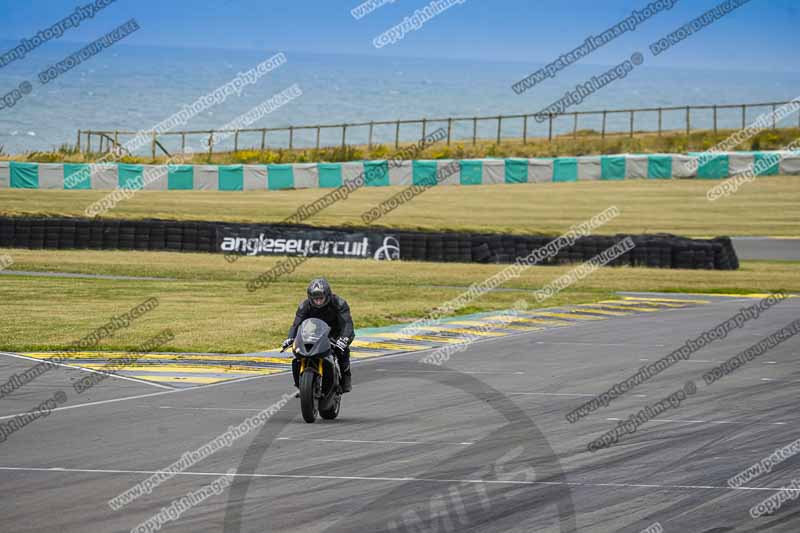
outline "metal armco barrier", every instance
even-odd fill
[[[156,220],[127,221],[97,219],[0,217],[0,247],[39,249],[93,249],[225,253],[240,255],[299,255],[387,260],[407,260],[474,263],[511,263],[550,242],[555,237],[445,232],[422,232],[340,228],[321,228],[297,225],[259,224],[239,224],[216,222],[187,222]],[[736,270],[740,266],[730,238],[692,239],[666,234],[631,235],[636,247],[611,262],[610,266],[642,266],[659,268]],[[629,235],[586,236],[539,264],[559,265],[583,262],[606,250]]]

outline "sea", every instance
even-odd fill
[[[607,70],[611,66],[578,63],[518,96],[510,87],[543,64],[419,58],[386,58],[285,51],[286,63],[235,95],[195,116],[181,129],[200,130],[217,129],[295,83],[303,94],[259,120],[250,127],[261,128],[434,118],[535,114],[580,85]],[[117,44],[44,85],[38,81],[37,73],[81,48],[80,44],[52,43],[0,69],[0,97],[28,80],[33,90],[12,106],[0,110],[0,147],[7,154],[52,150],[65,143],[75,144],[78,130],[147,130],[187,105],[280,51],[163,48]],[[698,105],[757,103],[790,100],[800,95],[800,73],[685,69],[644,65],[598,90],[567,111]],[[453,141],[471,142],[473,126],[471,120],[453,122]],[[741,125],[740,109],[718,111],[719,128]],[[373,140],[377,143],[394,143],[395,125],[373,127]],[[685,111],[663,113],[664,129],[685,128]],[[316,140],[313,129],[294,132],[294,147],[314,147]],[[711,128],[712,111],[692,111],[692,128]],[[522,136],[522,119],[502,121],[502,137]],[[608,115],[608,131],[625,131],[629,126],[629,115]],[[320,141],[323,146],[341,144],[341,129],[323,128]],[[497,120],[479,121],[478,138],[494,138],[497,133]],[[347,143],[367,143],[368,127],[360,127],[347,129]],[[420,124],[406,124],[401,127],[401,140],[417,141],[422,133]],[[656,113],[637,114],[635,130],[656,128]],[[288,147],[288,133],[269,132],[266,145],[271,148]],[[260,146],[261,133],[241,134],[239,147]],[[578,129],[601,129],[600,117],[580,117]],[[547,136],[547,126],[530,119],[528,136]],[[556,120],[555,134],[571,131],[574,126],[571,116]],[[187,144],[197,151],[207,149],[206,136],[188,136]],[[168,151],[180,146],[180,136],[163,138]],[[770,108],[751,108],[746,117],[749,122]],[[232,147],[232,137],[214,148],[221,151]],[[781,125],[799,125],[796,114]],[[0,39],[0,48],[6,50],[14,43]],[[443,124],[428,123],[428,133]]]

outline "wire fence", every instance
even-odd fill
[[[394,145],[396,150],[401,144],[416,142],[438,127],[446,128],[447,136],[441,143],[464,142],[475,145],[480,141],[493,141],[499,145],[505,142],[521,142],[525,144],[535,138],[553,141],[555,137],[577,136],[587,133],[598,135],[603,139],[610,135],[626,135],[633,137],[634,133],[658,133],[683,131],[688,138],[693,130],[711,130],[743,128],[759,114],[772,111],[772,130],[781,127],[800,127],[800,113],[796,124],[787,117],[778,121],[773,114],[777,108],[791,102],[767,102],[761,103],[635,108],[548,114],[542,123],[535,119],[538,113],[506,115],[413,119],[230,130],[190,130],[158,133],[154,131],[145,131],[150,140],[148,148],[152,156],[185,153],[188,146],[202,146],[210,156],[215,152],[238,152],[243,149],[264,151],[270,149],[315,149],[354,146]],[[80,152],[131,154],[125,146],[125,137],[141,135],[143,131],[78,130],[76,148]]]

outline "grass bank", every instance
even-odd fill
[[[275,348],[285,335],[309,278],[325,274],[337,292],[349,300],[357,327],[381,326],[411,321],[461,293],[461,287],[485,279],[503,268],[498,265],[448,264],[382,261],[311,259],[270,287],[251,293],[245,289],[245,282],[274,265],[277,258],[247,257],[230,266],[220,255],[140,252],[3,250],[16,260],[11,269],[24,270],[175,278],[171,281],[124,281],[89,279],[45,278],[16,275],[0,275],[0,300],[4,317],[0,323],[0,349],[13,351],[62,349],[114,317],[154,295],[161,301],[159,307],[96,346],[97,350],[128,349],[170,327],[177,337],[164,350],[181,351],[245,352]],[[760,292],[777,290],[800,291],[800,262],[743,262],[740,270],[732,272],[633,268],[605,268],[541,304],[547,307],[565,304],[593,302],[613,297],[616,291],[716,292],[727,293]],[[461,310],[459,314],[510,308],[519,297],[527,297],[532,307],[536,303],[529,292],[567,272],[570,267],[533,267],[504,286],[522,290],[491,292]]]
[[[719,143],[738,130],[697,130],[687,137],[684,131],[669,131],[659,135],[648,132],[607,134],[604,140],[596,130],[580,130],[575,134],[555,136],[552,142],[545,138],[530,138],[524,145],[521,139],[508,139],[499,144],[489,140],[478,140],[474,145],[469,141],[457,141],[448,146],[444,143],[437,143],[420,152],[414,159],[461,159],[495,157],[551,157],[630,153],[684,153],[690,151],[704,151]],[[197,153],[185,160],[186,164],[261,164],[329,161],[333,162],[390,159],[413,143],[403,143],[397,148],[392,145],[375,145],[371,147],[354,145],[319,149],[276,149],[242,148],[237,152]],[[39,162],[69,162],[78,163],[93,162],[105,157],[100,153],[79,153],[73,145],[66,144],[49,152],[30,152],[12,155],[0,153],[0,160],[9,160]],[[780,149],[800,137],[800,128],[782,128],[762,132],[737,146],[735,150],[771,150]],[[151,155],[124,156],[118,161],[125,163],[152,164],[166,162],[167,157],[162,154],[154,159]]]
[[[373,225],[395,228],[438,230],[444,229],[550,235],[558,234],[612,205],[619,207],[621,215],[598,230],[598,234],[667,232],[694,237],[725,235],[750,236],[800,236],[800,178],[792,176],[759,177],[754,183],[745,183],[736,194],[709,203],[705,191],[719,182],[706,180],[644,180],[473,186],[465,187],[433,187],[377,221]],[[156,218],[180,220],[205,220],[271,223],[282,221],[302,205],[311,203],[325,193],[317,189],[289,191],[264,191],[241,193],[201,191],[141,191],[106,214],[109,218],[132,219]],[[0,193],[0,216],[82,216],[86,207],[106,195],[108,191],[70,191],[2,189]],[[392,196],[400,187],[365,187],[308,219],[305,223],[322,226],[363,226],[361,214]]]

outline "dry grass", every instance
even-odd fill
[[[454,141],[451,146],[439,142],[414,155],[414,159],[450,159],[497,157],[546,157],[630,153],[683,153],[689,151],[703,151],[719,143],[737,130],[694,131],[688,139],[683,131],[666,131],[661,136],[648,132],[635,132],[632,137],[625,133],[608,134],[605,139],[595,130],[579,130],[577,134],[555,136],[552,142],[545,138],[530,138],[524,145],[521,139],[504,139],[500,145],[493,140],[479,139],[474,146],[470,140]],[[203,153],[197,153],[185,163],[204,164],[283,163],[329,161],[335,162],[383,159],[389,159],[414,144],[402,142],[397,149],[392,145],[375,145],[371,148],[363,145],[315,149],[273,149],[243,148],[239,152]],[[79,153],[71,145],[63,145],[58,150],[50,152],[33,152],[11,155],[0,154],[0,160],[83,163],[96,161],[106,155],[101,153]],[[781,149],[800,136],[800,128],[781,128],[762,132],[734,148],[738,150],[760,150]],[[124,163],[164,163],[168,158],[162,154],[154,159],[150,156],[126,156],[119,160]]]
[[[70,251],[3,250],[16,260],[12,269],[164,277],[172,277],[175,281],[128,281],[0,276],[0,300],[4,317],[0,324],[0,350],[64,349],[72,342],[149,297],[158,296],[161,306],[99,345],[96,349],[130,349],[169,326],[177,337],[165,350],[243,352],[274,348],[284,336],[310,277],[327,275],[335,290],[349,300],[357,327],[379,326],[414,320],[462,291],[456,287],[483,280],[504,267],[497,265],[449,264],[352,260],[311,259],[296,271],[264,289],[250,294],[244,287],[247,280],[273,266],[277,258],[247,257],[230,266],[220,255],[140,252]],[[611,297],[618,290],[742,293],[778,290],[800,291],[800,265],[795,262],[744,262],[741,269],[735,272],[666,270],[637,268],[605,268],[542,304],[546,306],[597,301]],[[522,296],[535,306],[530,294],[524,291],[499,291],[487,294],[459,313],[506,309]],[[533,267],[505,287],[534,290],[568,271],[570,267]]]
[[[760,177],[756,182],[744,184],[736,194],[710,203],[705,196],[706,190],[719,182],[706,180],[644,180],[434,187],[374,223],[379,226],[410,229],[444,229],[555,235],[615,204],[622,214],[600,229],[601,234],[665,232],[688,236],[738,235],[800,236],[800,179],[788,177]],[[272,223],[282,221],[302,205],[311,203],[325,193],[317,188],[291,191],[254,191],[245,193],[200,191],[140,191],[131,199],[120,203],[107,217],[125,219],[161,218],[166,219]],[[83,216],[84,208],[108,193],[103,191],[4,190],[0,191],[0,215],[63,216]],[[322,226],[363,226],[360,215],[399,191],[399,187],[365,187],[309,219],[305,223]]]

